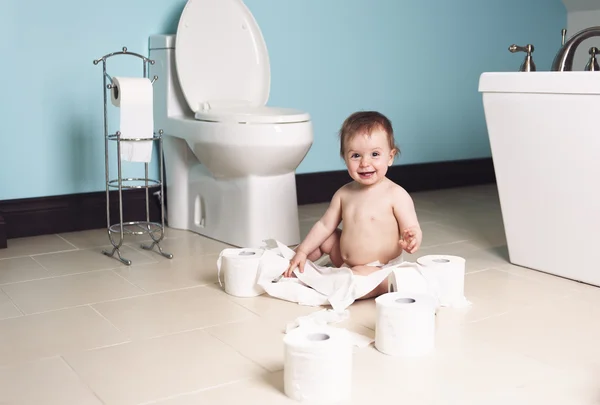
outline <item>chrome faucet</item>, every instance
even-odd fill
[[[556,55],[552,64],[551,71],[572,71],[574,56],[578,46],[585,40],[593,37],[600,36],[600,26],[595,26],[580,31],[573,35],[560,49]]]
[[[591,47],[589,51],[590,57],[590,58],[584,69],[586,71],[600,71],[600,66],[597,61],[596,56],[597,52],[598,54],[599,52],[598,48],[595,47]]]
[[[526,56],[523,62],[520,67],[519,72],[531,72],[536,71],[536,66],[533,60],[532,55],[534,51],[534,45],[528,44],[525,46],[520,46],[513,44],[508,48],[511,53],[520,52],[526,52]]]

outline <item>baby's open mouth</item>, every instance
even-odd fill
[[[358,173],[361,178],[369,178],[376,172],[372,171],[370,172],[360,172]]]

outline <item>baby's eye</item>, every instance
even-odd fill
[[[351,157],[352,158],[356,159],[354,158],[358,158],[360,157],[359,154],[355,153],[356,154],[352,154]]]
[[[372,156],[375,157],[379,156],[379,152],[374,152],[373,151]]]

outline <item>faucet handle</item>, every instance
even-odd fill
[[[596,59],[596,54],[599,52],[597,47],[591,47],[589,50],[590,58],[588,62],[585,67],[585,71],[600,71],[600,67]]]
[[[534,46],[530,44],[529,44],[525,46],[519,46],[515,44],[513,44],[509,47],[509,51],[512,53],[519,52],[525,52],[530,53],[534,51]]]
[[[511,53],[520,52],[526,52],[526,56],[524,61],[521,65],[519,71],[524,72],[529,72],[536,71],[536,67],[531,54],[534,52],[534,47],[532,44],[528,44],[525,46],[520,46],[513,44],[508,48]]]
[[[567,30],[566,29],[562,29],[561,32],[562,37],[561,46],[564,46],[565,43]]]

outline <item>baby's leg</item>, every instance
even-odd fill
[[[321,245],[320,250],[324,253],[329,255],[332,263],[336,267],[340,267],[344,264],[341,253],[340,246],[341,231],[339,228],[334,231],[334,233]]]
[[[377,297],[388,292],[388,280],[386,277],[380,284],[371,291],[362,297],[358,297],[359,300],[373,298]],[[380,267],[370,266],[356,266],[351,269],[355,275],[367,276],[376,271],[380,270]]]
[[[317,260],[325,254],[329,254],[331,260],[333,265],[337,267],[341,267],[343,265],[343,261],[341,256],[340,245],[340,240],[341,230],[337,228],[325,241],[321,246],[307,256],[307,259],[313,262]]]

